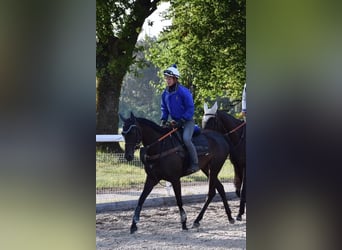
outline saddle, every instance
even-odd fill
[[[148,155],[147,152],[147,148],[145,147],[140,148],[140,160],[145,164],[147,164],[173,153],[177,153],[183,158],[184,158],[188,155],[186,147],[183,142],[181,131],[176,131],[173,136],[175,137],[178,143],[174,143],[174,147],[171,148],[161,152],[161,153],[153,155]],[[204,135],[201,134],[201,132],[200,128],[196,125],[194,129],[194,133],[192,139],[191,139],[196,149],[198,156],[208,155],[209,151],[209,147],[208,142]]]
[[[198,156],[208,154],[209,150],[209,146],[206,138],[201,134],[201,131],[196,125],[194,132],[193,136],[191,140],[195,147],[197,152]],[[177,137],[179,141],[182,145],[185,151],[187,151],[187,150],[183,142],[182,133],[181,131],[177,131],[176,134]],[[197,130],[196,128],[197,127]]]

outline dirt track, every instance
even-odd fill
[[[138,225],[138,231],[134,234],[130,234],[130,226],[133,214],[133,210],[101,213],[96,215],[96,246],[98,250],[121,249],[219,249],[246,249],[246,216],[245,214],[242,221],[236,221],[235,224],[229,224],[223,207],[223,203],[221,202],[212,202],[209,206],[202,221],[199,229],[192,229],[192,224],[199,212],[203,204],[185,204],[184,208],[187,213],[189,231],[183,231],[181,227],[178,207],[172,206],[165,206],[157,208],[143,208]],[[238,211],[239,199],[228,200],[234,219]]]

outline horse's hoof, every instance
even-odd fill
[[[235,221],[232,217],[230,220],[229,218],[229,223],[232,224],[236,223],[235,222]]]
[[[132,224],[130,231],[131,234],[135,233],[137,230],[138,229],[137,226],[133,226]]]
[[[237,221],[242,221],[242,216],[240,215],[239,214],[236,218]]]
[[[198,222],[194,222],[193,225],[192,229],[193,228],[199,228],[200,227],[200,223]]]
[[[189,229],[185,226],[186,227],[182,227],[182,230],[186,230],[185,231]]]

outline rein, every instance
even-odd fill
[[[235,132],[239,129],[246,124],[246,121],[245,121],[239,125],[235,128],[225,134],[226,135],[228,135]],[[216,120],[216,117],[217,119],[216,114],[206,113],[208,114],[204,114],[204,116],[210,116],[215,118]]]
[[[165,138],[169,136],[173,133],[179,129],[177,128],[173,128],[173,129],[164,135],[162,136],[156,141],[151,144],[146,146],[146,148],[149,148],[154,145],[165,139]]]
[[[181,146],[183,145],[179,145],[179,146],[172,148],[166,151],[162,152],[158,154],[152,155],[147,155],[146,153],[145,158],[147,160],[153,160],[161,158],[165,156],[176,152],[183,147]],[[146,146],[146,150],[150,148],[152,146],[160,142],[170,135],[178,130],[178,128],[173,128],[173,129],[164,135],[162,136],[156,141],[151,144]]]
[[[178,128],[174,128],[166,134],[159,138],[158,141],[159,142],[166,138],[168,136],[175,132]]]
[[[169,132],[162,136],[156,141],[151,144],[146,146],[146,148],[148,148],[160,142],[170,135],[178,130],[178,128],[176,127],[174,128],[170,131]],[[136,127],[137,129],[137,125],[133,124],[127,129],[127,130],[122,132],[122,134],[128,134],[132,128]],[[139,148],[139,147],[138,143],[139,145],[141,141],[140,137],[139,140],[135,143],[125,143],[128,144],[137,144],[137,148]],[[138,128],[139,134],[141,137],[140,131]]]
[[[243,122],[233,129],[228,132],[224,134],[223,135],[229,138],[229,135],[235,132],[241,128],[242,127],[246,125],[246,121]],[[208,114],[204,114],[204,116],[210,116],[214,118],[215,118],[216,124],[219,122],[217,118],[216,114],[206,113]],[[237,145],[234,145],[234,147],[237,147],[242,141],[244,136],[244,132],[243,132]],[[225,130],[226,130],[224,126],[223,125],[224,129]],[[221,122],[222,124],[222,121]]]
[[[225,137],[229,138],[229,135],[235,132],[245,125],[246,125],[246,121],[245,121],[239,125],[238,126],[227,133],[224,134]],[[235,145],[233,145],[235,148],[239,146],[242,142],[245,135],[245,131],[244,129],[240,137],[239,142]]]
[[[245,120],[243,123],[242,123],[238,126],[232,130],[227,133],[228,134],[230,134],[237,131],[237,130],[246,124]]]

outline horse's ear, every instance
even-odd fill
[[[130,117],[134,122],[136,118],[134,115],[132,111],[130,114]]]
[[[124,116],[120,113],[119,112],[119,116],[121,120],[125,122],[127,119],[123,117]]]
[[[217,101],[216,101],[212,108],[211,107],[212,111],[214,111],[215,114],[218,108]]]
[[[204,103],[204,113],[207,114],[208,108],[208,107],[207,103]]]

